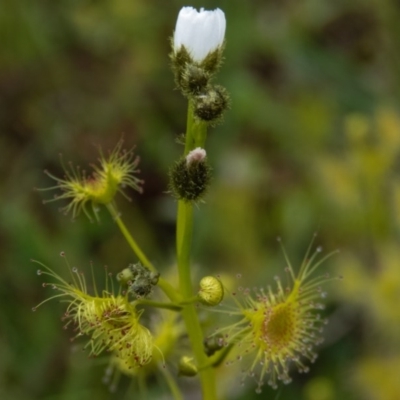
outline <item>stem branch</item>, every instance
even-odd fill
[[[156,268],[153,265],[149,260],[136,242],[123,222],[120,215],[113,204],[111,202],[106,206],[118,226],[121,232],[133,251],[136,255],[142,264],[154,272],[157,272]],[[181,298],[174,288],[167,281],[160,277],[158,281],[158,285],[164,292],[171,301],[175,302],[179,302]]]

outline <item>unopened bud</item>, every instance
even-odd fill
[[[190,64],[186,64],[182,74],[176,78],[180,80],[177,83],[185,95],[189,96],[192,95],[196,95],[205,90],[205,89],[209,83],[210,78],[210,74],[204,69],[196,65]]]
[[[211,180],[211,168],[207,162],[205,149],[196,148],[185,157],[181,158],[170,170],[170,179],[169,188],[173,195],[180,200],[189,201],[198,201],[204,196]]]
[[[215,306],[219,304],[222,300],[224,296],[224,291],[223,286],[220,280],[212,276],[207,276],[202,278],[199,284],[200,285],[200,289],[198,293],[198,297],[200,302],[205,305],[210,306]]]
[[[133,281],[134,277],[133,273],[129,267],[127,268],[126,268],[119,273],[117,275],[117,279],[120,283],[122,285],[127,285]]]
[[[188,356],[182,356],[179,362],[179,374],[185,376],[192,377],[198,374],[198,369],[194,362],[193,358]]]
[[[228,108],[230,100],[229,96],[225,88],[219,85],[214,86],[209,86],[206,91],[194,97],[194,101],[195,107],[194,112],[197,118],[205,122],[210,123],[214,125],[221,121],[224,111]]]
[[[206,157],[206,151],[203,149],[199,147],[198,147],[191,151],[190,151],[186,157],[186,163],[188,167],[189,167],[194,164],[204,161]]]
[[[211,356],[212,355],[217,351],[224,347],[225,342],[222,335],[214,335],[204,339],[204,349],[207,356]]]
[[[160,274],[159,273],[150,271],[148,268],[139,263],[135,264],[131,264],[126,268],[120,272],[117,276],[118,281],[123,285],[128,286],[128,292],[132,294],[137,298],[141,298],[149,296],[152,292],[154,286],[157,285]]]

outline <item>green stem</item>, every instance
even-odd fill
[[[183,306],[185,306],[191,304],[197,303],[199,302],[199,298],[198,295],[195,295],[190,298],[180,301],[178,305]]]
[[[146,299],[139,299],[134,302],[135,305],[146,305],[158,308],[167,309],[174,311],[181,311],[183,307],[179,305],[174,303],[166,303],[154,301]]]
[[[183,397],[175,380],[168,369],[169,368],[164,367],[160,368],[160,369],[163,375],[175,400],[183,400]]]
[[[177,251],[179,282],[179,290],[184,299],[190,299],[194,296],[191,278],[190,263],[190,254],[192,241],[193,221],[193,204],[180,200],[178,203],[177,226]],[[194,304],[189,304],[182,310],[182,314],[187,330],[197,365],[207,365],[207,358],[203,348],[203,332],[196,311]],[[195,120],[193,112],[193,104],[189,101],[186,136],[185,149],[185,155],[190,151],[196,147],[203,147],[206,137],[206,125]],[[216,385],[214,369],[211,366],[207,366],[199,372],[203,395],[203,400],[216,400]]]
[[[123,222],[120,215],[115,206],[110,202],[107,207],[114,220],[117,224],[121,232],[130,246],[133,251],[136,255],[142,264],[147,267],[154,272],[158,272],[153,265],[146,256],[133,238],[129,231]],[[173,287],[166,281],[161,277],[160,277],[158,281],[158,285],[164,292],[170,300],[174,302],[178,302],[182,299]]]
[[[194,107],[193,103],[189,99],[188,110],[187,123],[187,127],[185,139],[185,148],[184,155],[186,155],[192,150],[197,147],[202,147],[203,149],[206,140],[207,134],[207,124],[199,120],[196,120],[194,116]]]

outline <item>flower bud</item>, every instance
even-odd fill
[[[197,148],[189,153],[186,157],[182,157],[170,170],[170,181],[169,186],[170,190],[175,197],[181,200],[188,201],[198,201],[204,196],[211,180],[211,168],[207,162],[205,149]]]
[[[222,334],[218,334],[210,337],[205,338],[203,344],[204,342],[204,350],[207,356],[211,356],[212,355],[217,351],[223,348],[225,343],[224,339]]]
[[[229,96],[225,88],[219,85],[214,86],[209,86],[205,92],[198,95],[194,97],[194,113],[196,117],[205,122],[212,123],[210,124],[214,125],[221,121],[224,111],[228,108],[229,104]]]
[[[152,292],[153,286],[157,285],[160,274],[155,272],[151,272],[148,268],[144,266],[139,263],[135,264],[131,264],[117,275],[118,281],[123,285],[128,286],[128,292],[132,294],[137,298],[141,298],[149,296]]]
[[[222,62],[222,54],[226,24],[225,15],[219,8],[213,11],[197,10],[191,7],[183,7],[179,13],[173,38],[172,43],[173,50],[170,56],[172,61],[172,67],[175,77],[175,81],[177,85],[186,96],[191,96],[201,93],[207,86],[211,77],[218,69]]]
[[[198,374],[198,369],[194,362],[193,358],[188,356],[182,356],[179,363],[179,374],[185,376],[192,377]]]
[[[182,73],[177,75],[177,84],[181,89],[186,96],[196,95],[204,91],[209,83],[210,78],[210,74],[205,69],[200,67],[193,64],[187,63],[182,71]]]
[[[126,268],[119,273],[117,275],[117,279],[120,283],[122,285],[128,285],[133,281],[134,277],[133,273],[129,267],[127,268]]]
[[[179,13],[175,29],[173,40],[174,54],[179,53],[184,48],[188,53],[193,62],[200,63],[211,53],[218,51],[222,47],[224,40],[226,25],[226,20],[223,11],[219,9],[212,11],[206,11],[202,8],[198,11],[192,7],[183,7]]]
[[[198,147],[191,151],[190,151],[186,157],[186,165],[189,167],[194,164],[196,163],[203,162],[206,157],[206,151],[203,149],[199,147]]]
[[[222,284],[220,280],[212,276],[207,276],[202,278],[199,284],[200,285],[200,289],[198,293],[198,297],[200,302],[205,305],[210,306],[215,306],[219,304],[222,300],[224,296],[224,290]]]

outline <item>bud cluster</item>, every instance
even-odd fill
[[[160,274],[151,271],[140,263],[135,264],[131,264],[117,275],[117,278],[121,285],[126,285],[128,288],[128,293],[133,295],[137,298],[143,298],[149,296],[152,292],[154,286],[157,285]]]

